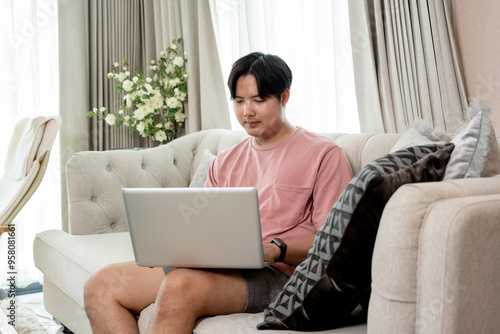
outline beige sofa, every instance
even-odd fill
[[[494,333],[500,328],[500,318],[497,314],[500,302],[500,176],[489,178],[469,179],[405,185],[394,194],[384,210],[374,251],[372,273],[373,279],[367,324],[321,332],[323,333]],[[151,149],[77,153],[69,161],[66,168],[70,211],[70,234],[55,229],[38,234],[34,242],[35,265],[44,273],[44,303],[48,312],[75,333],[92,333],[83,308],[83,285],[92,272],[109,263],[134,260],[120,192],[122,187],[185,187],[189,184],[206,148],[215,154],[241,140],[247,134],[225,130],[208,130],[188,135],[166,145]],[[389,152],[400,136],[396,134],[324,134],[343,147],[355,173],[368,163]],[[198,322],[193,333],[258,333],[255,325],[263,319],[262,313],[211,317]],[[148,324],[151,308],[147,308],[140,316],[139,323],[143,330]],[[287,331],[267,331],[267,333],[292,333]]]

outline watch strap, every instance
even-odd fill
[[[281,251],[280,256],[274,261],[277,262],[283,262],[285,258],[286,255],[287,245],[282,239],[278,238],[274,238],[273,240],[272,238],[272,243],[276,244],[280,249]]]

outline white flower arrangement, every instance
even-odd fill
[[[123,102],[118,112],[106,113],[106,107],[95,108],[87,114],[88,119],[97,116],[99,121],[104,120],[108,125],[120,127],[123,123],[130,128],[131,132],[137,131],[143,137],[151,136],[152,139],[161,143],[170,141],[178,137],[183,126],[186,116],[184,112],[184,103],[187,97],[186,83],[188,76],[185,66],[187,61],[187,53],[182,53],[182,38],[172,40],[172,45],[161,51],[159,60],[151,60],[150,70],[154,73],[153,77],[144,77],[144,72],[139,72],[138,68],[132,69],[127,60],[123,60],[123,66],[121,72],[119,63],[115,62],[112,66],[112,71],[106,77],[115,81],[115,87],[120,93],[124,92]]]

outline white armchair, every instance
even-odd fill
[[[49,117],[40,116],[35,118],[25,118],[19,121],[16,125],[10,141],[3,175],[0,181],[0,234],[5,231],[16,216],[37,189],[44,175],[49,159],[51,149],[61,124],[61,120],[59,116]]]

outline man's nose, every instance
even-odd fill
[[[250,101],[246,103],[245,103],[243,112],[243,116],[248,117],[255,115],[253,107]]]

